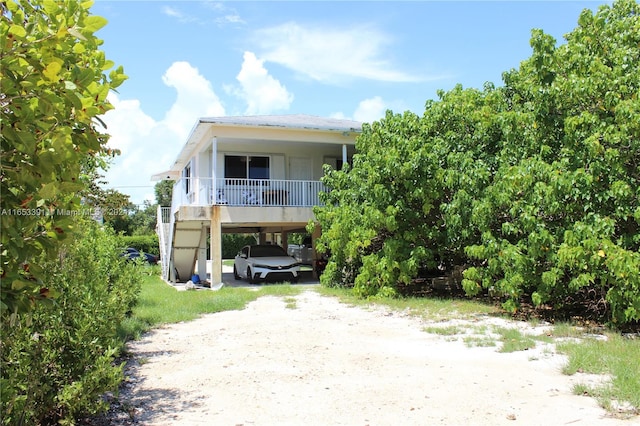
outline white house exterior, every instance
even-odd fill
[[[308,222],[315,219],[311,208],[320,204],[319,193],[325,190],[319,179],[323,176],[323,165],[328,164],[338,169],[354,155],[356,137],[361,131],[361,122],[301,115],[200,118],[171,168],[165,172],[154,175],[153,180],[174,180],[172,208],[158,208],[158,230],[164,278],[170,281],[187,281],[194,272],[203,278],[207,273],[207,236],[210,240],[212,286],[222,282],[221,233],[259,233],[263,242],[268,234],[278,234],[286,250],[288,232],[303,231]]]

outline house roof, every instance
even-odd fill
[[[299,129],[305,129],[335,131],[347,131],[360,132],[362,128],[362,123],[358,121],[343,119],[331,118],[300,114],[293,115],[275,115],[251,116],[204,117],[199,120],[199,123],[206,123],[258,127],[277,127]]]
[[[302,114],[293,114],[290,115],[231,116],[213,117],[203,117],[198,120],[191,131],[187,140],[177,157],[170,170],[153,175],[151,180],[170,179],[175,179],[179,177],[179,171],[190,157],[194,148],[199,142],[209,127],[218,125],[249,128],[264,127],[290,129],[302,129],[320,131],[350,133],[348,132],[358,133],[362,132],[362,122],[344,119],[322,117]]]

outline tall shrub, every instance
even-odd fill
[[[116,329],[134,306],[140,287],[140,267],[126,262],[119,255],[117,239],[108,228],[102,229],[92,221],[80,221],[75,224],[82,230],[76,238],[66,243],[55,260],[43,260],[43,270],[60,293],[53,302],[36,305],[29,317],[23,316],[15,326],[8,326],[8,318],[3,322],[0,349],[2,401],[2,423],[23,425],[70,424],[81,414],[92,414],[106,407],[99,396],[107,391],[116,391],[122,377],[121,367],[113,363],[123,343],[118,340]]]
[[[580,16],[577,28],[566,36],[568,42],[556,48],[555,39],[538,30],[534,30],[531,42],[534,54],[517,69],[506,73],[504,91],[509,109],[500,113],[504,132],[515,136],[499,153],[500,167],[490,187],[475,203],[474,224],[482,234],[482,243],[467,247],[467,254],[479,264],[466,273],[465,289],[473,295],[481,288],[488,288],[506,298],[506,308],[516,310],[521,296],[530,296],[535,305],[548,304],[560,309],[576,301],[594,311],[594,315],[608,315],[613,321],[624,322],[640,319],[640,155],[640,5],[633,1],[619,1],[610,6],[602,6],[596,14],[586,9]]]
[[[118,241],[122,249],[129,247],[134,248],[141,252],[159,255],[159,242],[157,234],[153,234],[151,235],[136,235],[132,236],[120,235],[118,237]]]
[[[378,294],[382,288],[385,294],[394,294],[397,284],[409,284],[422,269],[447,269],[464,262],[464,246],[478,241],[479,235],[470,227],[472,202],[489,183],[496,168],[495,154],[499,144],[501,133],[493,112],[501,100],[501,92],[488,84],[483,91],[458,87],[449,92],[440,92],[438,101],[428,101],[423,118],[410,113],[396,115],[389,112],[384,119],[364,127],[356,146],[359,154],[354,157],[353,169],[345,171],[330,171],[323,181],[332,190],[324,196],[325,207],[317,209],[316,214],[323,229],[320,249],[330,249],[331,259],[321,279],[326,283],[340,283],[354,286],[357,293],[363,296]]]
[[[113,107],[106,99],[110,90],[119,86],[126,78],[121,67],[115,68],[100,49],[102,41],[93,34],[107,23],[104,18],[90,14],[91,1],[8,0],[0,2],[0,118],[2,124],[0,143],[0,271],[1,277],[0,314],[15,316],[32,308],[34,301],[43,299],[46,293],[43,289],[52,287],[41,265],[42,252],[55,257],[61,240],[74,231],[72,214],[81,214],[86,210],[80,204],[80,195],[88,186],[87,176],[104,164],[104,158],[116,153],[107,147],[108,134],[101,132],[99,116]]]
[[[503,299],[505,308],[514,312],[523,298],[562,309],[574,304],[621,323],[640,319],[640,39],[640,5],[632,0],[624,0],[600,8],[595,15],[587,9],[580,16],[577,28],[567,36],[567,42],[557,48],[555,40],[538,29],[531,33],[532,56],[517,68],[505,73],[503,87],[486,84],[483,90],[456,88],[427,103],[424,116],[387,114],[385,118],[362,129],[352,169],[329,172],[323,181],[332,191],[324,195],[325,206],[315,210],[323,231],[318,249],[331,251],[331,259],[321,280],[326,284],[353,285],[357,295],[394,294],[398,286],[416,277],[420,269],[469,264],[462,285],[471,296],[484,290]]]

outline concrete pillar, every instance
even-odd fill
[[[207,241],[207,235],[206,228],[203,228],[201,233],[198,252],[197,257],[197,273],[202,281],[206,280],[207,274],[207,249],[206,245]]]
[[[215,288],[222,283],[222,250],[221,246],[222,240],[222,236],[220,214],[220,207],[213,204],[211,213],[210,236],[211,270],[211,289]]]
[[[177,281],[173,260],[170,260],[169,263],[169,269],[168,278],[169,282],[176,283]]]
[[[288,251],[288,232],[286,231],[282,231],[281,234],[282,246],[285,251]]]
[[[213,137],[212,142],[212,153],[210,161],[211,161],[211,166],[210,168],[212,172],[211,192],[212,204],[216,204],[218,200],[218,191],[217,184],[216,180],[218,171],[217,170],[217,137]]]

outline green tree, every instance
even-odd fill
[[[595,15],[586,9],[564,45],[558,46],[553,38],[536,29],[531,35],[532,56],[517,68],[504,74],[504,87],[486,84],[483,90],[456,88],[427,103],[422,118],[410,113],[395,115],[390,112],[381,121],[365,126],[357,141],[352,170],[328,171],[323,182],[332,190],[322,198],[326,206],[315,210],[323,230],[318,249],[331,251],[331,259],[321,280],[326,284],[352,285],[358,295],[395,294],[398,287],[411,281],[423,268],[445,270],[455,265],[468,265],[462,285],[470,295],[485,290],[503,299],[505,309],[516,310],[522,298],[562,309],[576,302],[600,315],[621,323],[640,319],[640,6],[634,0],[625,0],[601,7]]]
[[[132,235],[146,235],[155,234],[155,232],[157,221],[157,212],[158,204],[152,204],[149,200],[145,200],[142,206],[138,207],[131,216]]]
[[[124,233],[129,235],[132,227],[131,222],[131,215],[135,212],[137,208],[130,200],[129,195],[120,192],[114,189],[106,189],[108,190],[99,189],[99,195],[95,201],[96,203],[95,208],[101,212],[103,218],[103,222],[108,225],[118,233]]]
[[[172,200],[172,195],[173,187],[175,182],[168,180],[163,180],[155,184],[155,191],[156,203],[163,207],[170,207]]]
[[[613,321],[624,322],[640,319],[640,85],[640,6],[635,1],[619,1],[610,6],[602,6],[596,14],[587,9],[580,15],[577,28],[566,36],[567,43],[556,47],[555,39],[535,29],[531,41],[534,54],[517,69],[504,74],[505,96],[510,109],[500,112],[504,131],[514,137],[500,152],[500,167],[490,187],[474,207],[477,212],[475,224],[482,234],[482,244],[468,246],[467,252],[479,264],[466,273],[465,289],[475,294],[482,286],[506,297],[506,307],[515,310],[522,295],[530,296],[536,305],[547,303],[559,309],[576,300],[595,310],[594,315],[610,315]]]
[[[1,241],[0,245],[2,286],[1,312],[13,314],[30,309],[33,302],[47,295],[47,280],[37,260],[42,252],[55,255],[60,240],[72,231],[73,221],[68,212],[81,212],[80,196],[86,185],[81,176],[103,157],[114,154],[106,145],[108,136],[97,128],[102,124],[98,117],[113,107],[106,99],[109,91],[119,86],[126,78],[121,67],[108,71],[115,66],[99,48],[103,42],[93,34],[107,23],[105,19],[88,13],[92,2],[61,2],[38,0],[10,0],[0,3],[0,93],[0,118],[2,125],[0,144],[0,185]]]
[[[447,93],[439,92],[440,100],[428,102],[423,118],[410,113],[395,116],[389,111],[384,119],[364,127],[356,146],[359,154],[355,156],[352,170],[328,172],[323,181],[332,189],[325,197],[326,208],[317,209],[316,213],[323,229],[318,250],[330,249],[331,261],[321,279],[325,282],[338,282],[346,285],[353,284],[358,295],[368,296],[380,293],[393,294],[398,284],[408,284],[423,270],[446,270],[464,262],[464,248],[480,236],[469,227],[472,201],[489,182],[495,169],[495,153],[500,134],[491,112],[501,100],[501,94],[490,84],[482,91],[458,87]]]

